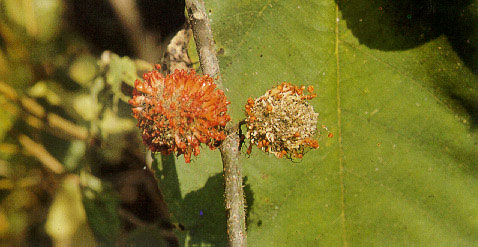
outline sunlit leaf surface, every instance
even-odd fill
[[[219,56],[226,93],[230,97],[233,120],[238,121],[244,117],[243,107],[249,95],[255,97],[282,81],[314,86],[319,96],[311,102],[319,115],[320,126],[325,124],[334,135],[333,139],[321,136],[319,149],[307,153],[302,161],[297,163],[265,155],[255,147],[251,156],[242,154],[248,206],[248,246],[473,246],[478,244],[478,146],[477,125],[478,107],[477,46],[477,20],[476,3],[457,4],[453,2],[446,4],[435,1],[335,1],[330,0],[308,1],[235,1],[211,0],[206,3],[217,44],[225,52]],[[196,244],[224,246],[226,242],[222,190],[220,153],[207,151],[190,164],[184,164],[182,159],[164,159],[160,168],[161,184],[175,219],[185,227],[183,243],[188,247]]]

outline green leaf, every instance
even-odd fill
[[[62,104],[62,99],[58,93],[57,92],[62,90],[55,82],[47,81],[38,81],[32,87],[28,89],[28,94],[33,97],[38,98],[45,98],[48,102],[50,104],[55,106],[60,105],[61,102]],[[58,87],[53,89],[52,88],[56,86]]]
[[[65,168],[70,171],[74,171],[74,170],[79,168],[81,164],[81,163],[84,159],[86,151],[86,145],[83,141],[75,140],[70,143],[70,144],[67,152],[63,160],[62,164],[64,164]]]
[[[168,156],[162,157],[158,154],[153,156],[155,162],[152,166],[158,169],[156,174],[159,181],[159,186],[166,201],[172,217],[173,222],[178,225],[178,229],[185,229],[176,233],[181,242],[181,246],[202,246],[203,243],[221,246],[226,246],[226,216],[222,193],[223,190],[221,170],[211,166],[210,160],[221,160],[218,153],[209,152],[204,156],[208,156],[207,162],[192,162],[195,164],[184,164],[183,159],[175,160],[174,156]]]
[[[240,1],[208,0],[206,4],[217,45],[225,50],[219,58],[226,92],[231,102],[231,113],[235,122],[245,117],[243,107],[249,96],[257,97],[281,81],[314,86],[318,97],[310,101],[319,115],[320,125],[326,125],[334,134],[334,138],[320,137],[321,148],[311,151],[298,163],[269,156],[254,148],[250,157],[244,154],[241,160],[253,200],[248,202],[248,246],[473,246],[478,244],[478,137],[475,129],[478,125],[477,22],[476,4],[441,3],[437,1],[335,1],[330,0],[308,1]],[[190,164],[184,164],[182,157],[175,162],[177,181],[162,185],[161,189],[179,191],[175,197],[182,210],[176,210],[176,219],[185,226],[187,236],[182,244],[188,246],[225,245],[217,229],[209,229],[199,216],[198,209],[211,214],[211,222],[222,221],[221,209],[211,206],[220,203],[223,187],[210,184],[220,175],[222,165],[218,154],[206,151]]]
[[[75,59],[75,60],[72,64],[69,69],[69,74],[72,79],[76,82],[82,86],[87,88],[91,86],[92,82],[95,77],[97,73],[97,66],[96,59],[92,56],[88,55],[84,55]]]
[[[196,42],[195,44],[194,38],[191,34],[190,42],[189,40],[188,47],[188,55],[192,64],[193,69],[197,70],[195,71],[199,71],[201,70],[199,61],[199,57],[197,53]]]
[[[162,237],[160,229],[156,227],[143,227],[136,229],[131,233],[129,235],[126,241],[126,245],[124,246],[135,247],[165,247],[169,246],[164,238]]]
[[[63,9],[63,3],[59,0],[6,0],[0,3],[0,4],[7,17],[17,24],[24,28],[27,34],[38,39],[39,41],[46,42],[56,37],[59,32],[61,20],[61,13]]]
[[[115,54],[111,54],[110,60],[109,69],[107,73],[107,83],[114,87],[119,87],[118,84],[120,85],[122,81],[131,86],[135,85],[134,84],[134,80],[138,78],[136,71],[136,66],[134,62],[128,57],[121,57]]]
[[[50,208],[45,226],[47,233],[57,242],[68,241],[79,229],[80,225],[84,223],[86,219],[85,215],[85,211],[82,206],[80,189],[77,177],[71,176],[67,176],[64,181],[61,189],[56,196]]]
[[[91,121],[96,120],[102,108],[102,105],[98,103],[98,99],[94,96],[96,95],[86,94],[78,94],[80,95],[75,95],[75,96],[72,101],[72,107],[84,120]]]
[[[113,94],[113,109],[116,113],[118,107],[119,99],[127,103],[130,98],[130,96],[125,95],[122,91],[121,87],[123,82],[130,86],[134,86],[134,81],[138,78],[136,66],[135,62],[128,57],[121,57],[115,54],[111,53],[105,53],[104,57],[108,57],[109,61],[109,67],[106,73],[106,81],[111,87],[111,91]]]
[[[119,200],[116,194],[109,184],[103,183],[97,178],[85,172],[81,174],[82,193],[83,197],[83,203],[89,225],[97,241],[102,245],[99,246],[115,246],[115,243],[120,233],[121,225],[117,210],[119,206]]]

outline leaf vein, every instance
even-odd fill
[[[340,89],[340,70],[339,47],[339,8],[336,2],[336,14],[335,37],[335,46],[336,68],[336,86],[337,108],[337,128],[338,134],[339,156],[338,158],[339,164],[340,190],[341,190],[341,212],[342,234],[342,238],[343,246],[346,247],[348,246],[346,226],[345,205],[345,193],[344,176],[343,153],[341,126],[341,112]]]

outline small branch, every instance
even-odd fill
[[[65,172],[62,164],[45,149],[43,145],[35,142],[31,139],[25,135],[19,135],[19,141],[27,153],[39,160],[42,165],[50,171],[56,174],[61,174]]]
[[[242,182],[242,169],[239,162],[239,148],[240,142],[238,125],[228,129],[228,135],[222,144],[220,148],[223,165],[223,170],[225,181],[225,195],[227,219],[227,230],[229,246],[240,247],[246,246],[245,212],[244,197]]]
[[[242,173],[239,161],[239,145],[240,141],[239,132],[239,125],[227,128],[227,135],[220,148],[223,165],[223,173],[225,180],[225,193],[227,220],[228,245],[232,247],[246,247],[246,238],[244,200],[244,194],[242,184]],[[220,77],[220,71],[215,49],[215,44],[206,11],[202,0],[186,0],[186,6],[198,53],[203,74],[207,74],[214,78],[217,78],[217,85],[222,88],[222,81]]]
[[[89,134],[87,129],[81,126],[77,125],[72,122],[65,119],[53,113],[48,113],[46,117],[48,124],[51,128],[60,130],[62,131],[66,134],[76,139],[81,140],[85,140],[87,139]]]
[[[188,14],[190,24],[192,28],[193,33],[196,44],[197,54],[198,52],[201,67],[203,74],[207,74],[212,77],[215,78],[220,75],[219,63],[216,55],[215,44],[212,33],[208,17],[202,0],[186,0],[186,6]],[[219,76],[216,80],[216,82],[221,89],[222,86],[222,80]]]

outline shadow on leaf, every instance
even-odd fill
[[[360,43],[372,49],[387,51],[405,50],[417,47],[442,35],[447,38],[451,46],[466,67],[470,69],[474,74],[478,76],[478,0],[453,1],[449,0],[407,0],[403,1],[383,0],[370,1],[366,0],[335,0],[348,27]],[[428,62],[430,67],[429,71],[439,89],[469,114],[472,129],[476,130],[478,126],[478,98],[476,94],[465,92],[462,88],[477,89],[477,84],[454,79],[452,72],[442,75],[431,72],[436,70],[438,65],[432,60],[428,61],[425,57],[423,62]]]
[[[227,246],[226,223],[226,213],[224,203],[224,198],[223,194],[224,190],[223,179],[222,173],[218,173],[208,179],[204,187],[196,191],[191,192],[186,195],[183,202],[183,213],[186,217],[183,218],[187,221],[182,222],[185,226],[186,231],[188,231],[191,239],[188,245],[195,246],[201,246],[201,244],[211,244],[214,246]],[[245,185],[244,190],[247,207],[250,210],[253,204],[253,193],[250,188],[250,185]],[[247,183],[247,177],[244,178],[244,183]],[[246,211],[246,217],[249,215]]]
[[[153,156],[156,164],[152,164],[159,180],[159,186],[171,212],[173,222],[177,222],[179,227],[185,231],[178,232],[178,236],[181,242],[180,246],[185,246],[186,236],[187,234],[189,239],[187,246],[227,246],[226,219],[226,212],[224,202],[224,181],[222,173],[218,173],[208,178],[204,186],[196,191],[191,191],[182,198],[180,188],[180,183],[176,169],[175,159],[173,155],[163,156],[158,154]],[[253,205],[253,193],[245,177],[243,182],[247,208],[246,215],[246,222]]]
[[[367,0],[335,0],[348,27],[359,41],[370,48],[387,51],[398,50],[405,50],[419,46],[441,35],[446,35],[452,46],[464,63],[468,67],[476,74],[478,73],[478,10],[472,0],[461,1],[443,0],[406,0],[402,1],[384,0],[371,1]]]

